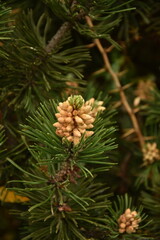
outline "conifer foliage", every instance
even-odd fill
[[[159,132],[160,114],[159,105],[160,95],[158,79],[160,55],[152,51],[154,43],[159,46],[160,31],[159,20],[160,6],[158,0],[123,1],[109,0],[14,0],[4,1],[0,0],[0,149],[0,198],[2,205],[2,209],[8,210],[10,215],[19,222],[16,232],[12,232],[11,240],[52,240],[131,240],[159,240],[160,236],[159,224],[160,220],[159,184],[160,176],[160,149]],[[4,233],[0,234],[2,240],[7,239],[7,232],[3,226]]]

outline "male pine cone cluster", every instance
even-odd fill
[[[88,101],[84,102],[84,99],[79,95],[75,95],[70,97],[64,102],[60,102],[57,108],[59,112],[55,114],[58,121],[52,125],[57,128],[56,130],[56,134],[62,137],[64,137],[69,141],[74,143],[74,145],[78,144],[83,134],[85,138],[86,138],[92,135],[95,132],[88,130],[94,127],[93,124],[95,120],[96,116],[99,111],[102,111],[106,108],[102,106],[103,102],[104,101],[97,101],[93,98]]]
[[[157,147],[157,145],[154,141],[154,143],[147,143],[143,150],[143,157],[144,165],[152,164],[154,162],[158,160],[160,160],[160,151]]]
[[[134,233],[138,229],[139,223],[141,220],[142,219],[138,217],[138,213],[136,211],[132,211],[128,208],[129,209],[126,209],[125,213],[120,216],[118,220],[119,226],[119,232],[122,233],[126,233],[124,232],[131,234],[129,233]]]

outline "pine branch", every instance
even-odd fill
[[[70,78],[69,75],[73,76],[71,80],[82,86],[77,87],[81,91],[85,83],[83,79],[82,71],[84,67],[84,60],[88,61],[90,57],[86,48],[82,46],[75,46],[66,49],[65,44],[68,44],[71,40],[70,36],[64,36],[63,26],[54,37],[54,41],[56,38],[56,43],[51,41],[51,45],[54,49],[49,47],[47,51],[54,51],[54,54],[49,54],[45,51],[47,35],[51,24],[51,19],[44,14],[41,14],[36,24],[34,18],[34,13],[31,9],[27,14],[21,13],[19,16],[20,21],[16,25],[12,38],[14,39],[14,43],[4,47],[5,52],[9,57],[3,64],[4,68],[1,73],[2,74],[1,87],[12,93],[9,102],[10,106],[14,105],[14,109],[22,108],[29,112],[34,112],[35,108],[35,105],[44,100],[47,95],[51,97],[55,89],[55,94],[56,94],[70,88],[67,84]],[[58,48],[54,48],[58,43]],[[69,26],[68,22],[65,26]],[[25,33],[23,31],[25,27]],[[79,60],[82,60],[80,64]],[[8,84],[9,80],[11,84]]]
[[[120,90],[119,91],[120,94],[121,100],[125,108],[129,115],[133,125],[135,132],[137,135],[141,149],[143,148],[145,143],[144,138],[142,133],[137,119],[133,110],[129,104],[126,96],[124,92],[119,79],[117,75],[112,68],[112,67],[109,60],[108,56],[99,39],[95,39],[94,41],[98,49],[102,56],[105,66],[106,69],[110,74],[112,78],[115,83],[116,87]],[[93,28],[93,24],[91,18],[88,16],[86,16],[86,21],[90,28]]]
[[[51,39],[47,45],[45,49],[47,53],[51,53],[51,52],[58,44],[65,36],[71,28],[71,24],[68,22],[64,22],[57,32]]]
[[[65,21],[67,22],[64,22],[57,32],[51,39],[47,45],[45,49],[47,53],[50,53],[58,44],[65,36],[69,30],[70,30],[72,25],[70,24],[72,23]],[[77,4],[77,1],[73,0],[72,4],[71,5],[71,12]],[[81,17],[82,14],[80,12],[76,17],[77,20],[80,16]]]
[[[133,204],[132,198],[125,194],[126,195],[117,196],[117,200],[113,202],[113,206],[109,207],[109,210],[108,208],[110,214],[106,215],[106,219],[108,220],[108,226],[109,224],[111,230],[110,235],[111,239],[122,239],[126,240],[135,239],[135,240],[140,239],[146,239],[151,240],[151,239],[146,232],[142,232],[142,230],[141,229],[150,224],[151,221],[148,221],[148,217],[143,211],[143,206],[139,206],[135,208]],[[128,217],[133,218],[130,222]],[[134,221],[133,226],[132,228],[132,220]],[[130,215],[127,214],[129,213]]]

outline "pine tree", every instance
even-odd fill
[[[159,20],[160,4],[158,0],[139,1],[107,0],[42,0],[38,1],[22,0],[10,0],[6,2],[0,1],[0,98],[1,102],[0,115],[0,195],[3,210],[9,209],[10,216],[20,222],[17,231],[10,239],[35,240],[109,240],[114,239],[159,240],[160,234],[159,224],[160,218],[159,186],[160,174],[160,151],[159,132],[160,114],[159,105],[160,95],[158,79],[159,75]],[[6,239],[6,235],[2,233],[2,239]]]

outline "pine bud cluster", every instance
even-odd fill
[[[125,233],[125,232],[130,234],[136,232],[137,228],[138,230],[139,222],[142,220],[140,219],[142,218],[138,217],[138,213],[135,211],[131,211],[129,208],[125,210],[125,213],[120,216],[118,220],[119,226],[119,232],[121,233]]]
[[[59,112],[55,114],[58,121],[52,125],[57,128],[56,130],[56,134],[62,137],[64,137],[69,141],[74,143],[74,145],[78,144],[83,134],[85,138],[86,138],[92,135],[95,132],[88,130],[94,127],[93,124],[95,120],[96,116],[99,111],[103,111],[106,107],[102,107],[103,102],[101,101],[95,101],[93,98],[86,102],[84,102],[84,99],[79,95],[75,95],[70,97],[64,102],[60,102],[57,108]]]
[[[97,101],[93,98],[89,99],[91,100],[86,101],[85,105],[88,106],[88,105],[92,107],[92,110],[91,115],[94,117],[96,117],[97,113],[101,111],[104,111],[105,109],[106,108],[101,105],[103,105],[103,101]]]
[[[154,81],[152,80],[154,79],[148,79],[144,81],[144,80],[139,81],[137,88],[135,91],[135,95],[137,96],[134,101],[134,106],[138,106],[141,100],[153,100],[153,96],[152,92],[155,88],[156,86]]]
[[[154,162],[158,160],[160,160],[160,151],[157,147],[157,145],[154,141],[154,143],[147,143],[145,147],[144,147],[142,151],[143,151],[143,157],[144,165],[152,164]]]

